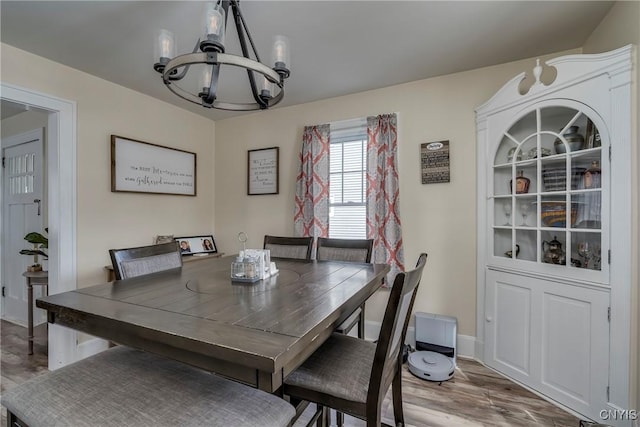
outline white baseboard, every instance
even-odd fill
[[[457,356],[460,357],[475,359],[476,337],[457,334]],[[367,320],[365,323],[365,339],[373,341],[377,340],[381,326],[381,322],[371,321]],[[406,342],[415,348],[415,328],[411,326],[407,329]],[[354,328],[353,332],[357,328]]]
[[[105,350],[109,347],[109,342],[105,340],[98,338],[94,338],[80,343],[77,347],[77,352],[78,360],[80,360],[93,355],[101,352]]]

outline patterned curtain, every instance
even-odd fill
[[[309,237],[328,237],[329,223],[329,160],[330,128],[328,124],[313,126],[306,126],[304,130],[301,151],[299,157],[299,168],[296,180],[296,187],[294,221],[294,231],[296,236]]]
[[[386,281],[387,285],[392,284],[396,274],[405,270],[399,206],[399,184],[397,162],[397,117],[394,113],[375,117],[367,117],[367,124],[368,141],[367,146],[367,188],[366,192],[367,214],[367,237],[374,239],[372,263],[390,263],[391,269]]]

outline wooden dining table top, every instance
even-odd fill
[[[182,268],[78,289],[37,299],[36,306],[47,310],[49,322],[65,326],[124,345],[142,349],[188,363],[270,392],[275,392],[281,387],[283,380],[329,337],[333,330],[380,287],[390,267],[385,264],[367,264],[325,261],[306,261],[275,259],[279,272],[272,277],[253,283],[231,282],[230,275],[232,256],[185,264]]]

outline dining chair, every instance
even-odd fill
[[[84,426],[118,427],[125,426],[199,426],[288,427],[295,414],[293,406],[280,397],[168,358],[124,346],[118,346],[34,378],[2,393],[2,405],[7,408],[7,425],[15,426],[46,427],[54,425],[79,427]]]
[[[312,421],[318,417],[319,412],[325,413],[327,407],[365,420],[368,427],[381,427],[381,407],[387,390],[391,385],[395,425],[404,425],[401,384],[402,370],[402,349],[412,309],[428,254],[422,253],[419,258],[415,269],[397,274],[390,293],[377,344],[338,333],[334,333],[299,367],[286,378],[283,391],[294,401],[303,401],[316,403],[319,409]]]
[[[285,237],[265,235],[263,248],[270,250],[270,256],[277,258],[296,259],[311,260],[311,256],[313,244],[313,237]]]
[[[116,280],[120,280],[172,269],[182,267],[182,256],[178,245],[176,241],[172,242],[154,245],[130,248],[116,249],[110,249],[109,252],[112,262]]]
[[[373,239],[345,239],[327,238],[319,237],[317,240],[317,248],[316,259],[319,261],[340,261],[353,262],[370,263],[372,254],[373,244]],[[336,332],[347,334],[358,324],[358,338],[364,339],[365,335],[365,322],[364,317],[365,307],[364,303],[336,328]]]

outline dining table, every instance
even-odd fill
[[[60,325],[117,343],[168,357],[209,371],[271,393],[279,392],[285,378],[303,362],[330,336],[334,329],[369,298],[381,286],[389,265],[330,261],[310,261],[272,258],[279,271],[270,277],[253,283],[231,281],[231,266],[235,256],[226,256],[195,263],[186,263],[180,268],[82,288],[37,299],[36,306],[46,310],[49,323]]]

